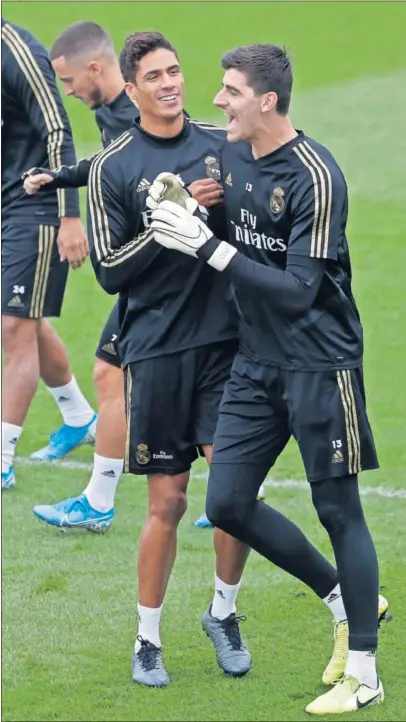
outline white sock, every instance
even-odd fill
[[[264,500],[266,496],[265,485],[263,484],[262,483],[258,491],[257,498],[261,500]]]
[[[323,600],[329,608],[333,615],[336,623],[338,623],[347,619],[347,613],[346,613],[341,593],[340,585],[338,583],[327,597],[323,599]]]
[[[345,675],[351,675],[357,678],[361,682],[374,689],[376,689],[378,685],[378,681],[376,669],[376,650],[367,651],[369,652],[349,650],[345,671]]]
[[[47,387],[54,398],[62,414],[64,423],[70,426],[77,427],[84,426],[90,422],[94,415],[94,412],[81,391],[73,374],[71,380],[67,385],[53,388]]]
[[[158,608],[152,608],[141,606],[139,603],[137,606],[139,619],[137,636],[149,641],[157,647],[161,647],[160,632],[159,628],[162,609],[163,604]],[[140,648],[141,644],[137,637],[135,644],[134,648],[136,654]]]
[[[95,453],[94,458],[93,471],[89,482],[83,493],[84,493],[91,507],[100,512],[105,512],[111,509],[114,505],[115,495],[117,487],[123,469],[124,459],[110,459],[99,455]]]
[[[19,426],[5,422],[2,422],[2,436],[1,459],[1,469],[2,473],[7,473],[12,465],[14,457],[16,446],[23,429]]]
[[[218,619],[224,619],[231,614],[236,612],[236,600],[241,582],[235,585],[230,585],[225,583],[215,575],[215,590],[211,613],[212,616]]]

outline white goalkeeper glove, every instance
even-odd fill
[[[146,203],[147,207],[153,210],[157,209],[160,203],[165,200],[172,201],[182,207],[187,209],[187,202],[191,200],[192,196],[185,186],[180,176],[168,172],[164,172],[158,175],[149,189]],[[197,206],[204,219],[208,219],[208,211],[202,206]]]
[[[184,184],[180,177],[172,173],[164,172],[158,175],[149,189],[146,204],[151,210],[155,210],[162,201],[167,200],[173,201],[186,209],[186,201],[190,196],[186,189]]]
[[[201,254],[208,264],[220,271],[225,269],[237,251],[234,247],[224,241],[218,240],[200,217],[193,215],[198,207],[197,201],[191,198],[185,200],[186,208],[181,207],[172,201],[164,200],[152,214],[151,229],[154,233],[154,237],[157,242],[169,249],[176,250],[191,256],[198,257],[198,252],[213,238],[208,254]]]

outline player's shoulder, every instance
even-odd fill
[[[135,138],[131,130],[123,133],[115,140],[110,143],[106,148],[97,153],[92,162],[91,170],[95,173],[96,169],[105,171],[108,173],[112,173],[116,170],[127,167],[129,163],[129,152],[131,153]]]
[[[221,148],[225,142],[227,134],[225,128],[211,123],[190,118],[186,118],[189,124],[191,137],[200,137],[206,141],[208,137]]]
[[[13,55],[24,59],[24,53],[26,53],[28,48],[32,55],[36,57],[48,58],[48,54],[44,45],[27,29],[3,19],[1,31],[3,48],[7,48]]]
[[[297,142],[292,145],[292,158],[298,172],[304,177],[313,178],[314,174],[325,176],[327,180],[330,179],[337,185],[341,185],[345,186],[345,180],[344,175],[336,159],[328,148],[314,139],[301,132],[297,138]]]

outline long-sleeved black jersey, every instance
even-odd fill
[[[113,294],[119,292],[127,298],[122,310],[119,344],[124,364],[234,338],[237,334],[234,305],[226,302],[230,292],[226,279],[202,262],[164,249],[156,243],[149,228],[150,216],[146,203],[148,189],[158,174],[164,171],[179,174],[186,185],[205,177],[220,180],[219,158],[225,137],[224,130],[185,119],[183,130],[175,138],[158,138],[144,131],[137,122],[93,161],[88,184],[88,234],[92,261],[97,278],[104,289]],[[212,207],[209,216],[209,224],[214,232],[222,237],[227,233],[223,205]]]
[[[130,129],[133,124],[135,119],[139,118],[139,113],[138,109],[123,90],[111,103],[103,105],[95,111],[95,117],[96,123],[100,131],[103,148],[106,148],[112,141],[116,139],[124,132]],[[89,158],[80,159],[77,165],[71,166],[63,166],[52,172],[53,181],[46,186],[48,188],[74,188],[83,187],[87,185],[91,164],[98,154],[98,152]]]
[[[241,317],[240,334],[241,346],[246,354],[263,363],[287,369],[311,370],[353,368],[362,364],[363,347],[361,322],[351,289],[351,269],[346,232],[348,204],[345,179],[335,160],[326,148],[300,132],[295,138],[268,155],[254,160],[249,143],[225,144],[221,160],[230,243],[238,249],[222,273],[232,282]],[[214,237],[199,252],[199,257],[209,260],[220,244]]]
[[[54,73],[46,49],[26,30],[2,19],[2,189],[3,220],[17,216],[20,223],[25,222],[57,223],[59,218],[66,216],[80,217],[78,190],[47,189],[35,196],[28,196],[24,191],[21,176],[29,168],[37,165],[53,169],[63,164],[72,165],[77,164],[70,124],[57,87]]]

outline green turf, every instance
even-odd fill
[[[129,664],[135,632],[136,585],[135,552],[145,507],[145,485],[142,479],[124,478],[117,498],[117,520],[108,536],[98,538],[85,533],[61,535],[39,524],[31,515],[32,504],[57,500],[80,491],[87,481],[88,471],[21,466],[17,465],[17,488],[3,499],[3,719],[10,720],[303,720],[305,704],[321,691],[320,676],[331,647],[329,613],[298,583],[253,555],[248,567],[239,607],[249,617],[244,630],[255,660],[251,675],[240,681],[225,680],[215,665],[214,655],[198,623],[211,594],[213,563],[210,532],[196,530],[191,523],[204,507],[205,482],[199,479],[191,481],[190,508],[180,530],[179,554],[163,617],[163,636],[167,666],[174,684],[166,691],[133,688],[129,679]],[[178,45],[188,85],[188,108],[194,116],[219,119],[210,103],[221,80],[219,55],[234,45],[254,41],[277,41],[291,47],[296,73],[293,115],[294,123],[332,148],[348,179],[350,195],[349,234],[354,272],[354,285],[365,328],[365,368],[369,408],[381,462],[381,470],[363,475],[362,483],[385,490],[404,488],[406,408],[405,357],[406,210],[404,205],[406,136],[406,52],[404,48],[405,3],[119,3],[72,3],[3,2],[3,16],[32,30],[47,45],[69,22],[90,17],[109,27],[119,48],[125,35],[136,29],[160,29]],[[395,620],[382,631],[379,663],[387,698],[384,707],[363,711],[359,716],[368,720],[405,720],[406,696],[404,685],[406,623],[404,614],[406,498],[365,496],[365,508],[379,552],[382,584],[390,600]],[[73,369],[88,397],[95,401],[91,377],[93,352],[112,301],[97,286],[89,265],[70,277],[63,318],[55,324],[69,349]],[[323,551],[330,555],[328,540],[318,524],[306,492],[287,488],[269,490],[268,499],[302,526]],[[41,386],[28,417],[18,453],[26,457],[60,421],[52,399]],[[71,117],[79,156],[98,147],[98,135],[91,112],[71,99],[66,103]],[[274,478],[303,479],[302,467],[295,447],[291,445],[275,467]],[[76,460],[91,461],[91,450],[84,448],[71,455]]]

